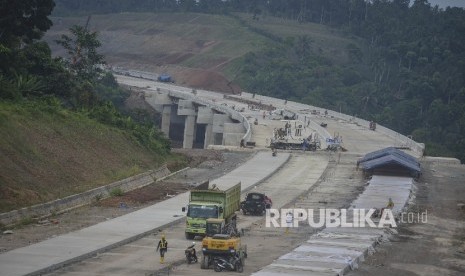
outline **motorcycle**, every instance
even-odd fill
[[[198,261],[195,250],[194,245],[195,247],[195,244],[190,246],[185,250],[185,254],[186,258],[188,264],[195,263],[199,262]]]
[[[224,270],[231,271],[236,271],[240,273],[244,272],[243,271],[243,264],[241,258],[237,254],[233,256],[232,255],[229,259],[222,257],[217,257],[213,260],[214,266],[214,271],[216,272],[220,272]]]

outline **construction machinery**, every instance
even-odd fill
[[[340,150],[345,151],[347,150],[343,148],[341,144],[342,144],[342,136],[339,135],[339,133],[334,133],[334,136],[326,139],[327,148],[325,149],[328,151],[336,151]]]
[[[202,241],[202,252],[201,269],[207,269],[214,264],[217,258],[221,258],[223,262],[227,261],[234,265],[235,269],[240,272],[245,264],[245,259],[247,256],[247,247],[241,244],[241,239],[238,234],[237,231],[231,232],[231,227],[228,226],[224,219],[217,219],[211,218],[206,220],[206,236]]]
[[[285,109],[277,109],[270,112],[269,119],[274,120],[293,120],[297,118],[296,113],[293,112]]]
[[[372,121],[370,121],[369,125],[369,129],[373,131],[377,130],[376,129],[376,122]]]
[[[191,190],[189,203],[187,207],[182,208],[183,213],[187,210],[185,235],[187,239],[193,239],[197,236],[206,236],[207,220],[211,218],[224,221],[227,232],[233,234],[236,230],[236,222],[237,216],[236,211],[239,211],[240,207],[241,182],[224,191],[218,189],[214,183],[210,189],[202,190]]]
[[[321,143],[318,134],[311,132],[309,128],[304,127],[304,122],[297,120],[281,120],[284,124],[284,128],[275,128],[270,142],[270,148],[275,149],[288,149],[286,150],[298,149],[308,151],[314,151],[321,148]]]

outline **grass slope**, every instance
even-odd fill
[[[49,107],[35,103],[17,104],[0,102],[0,212],[11,210],[67,196],[97,187],[159,166],[166,161],[166,157],[154,155],[140,145],[129,135],[118,129],[108,127],[90,119],[84,115],[57,107]]]

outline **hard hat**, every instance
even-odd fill
[[[163,233],[161,237],[163,239],[165,239],[165,235]]]
[[[192,242],[193,245],[196,245],[196,242]]]

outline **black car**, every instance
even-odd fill
[[[264,194],[260,193],[249,193],[246,197],[245,201],[241,202],[241,209],[244,215],[245,214],[261,215],[265,213],[267,209],[271,208],[272,203],[271,199]]]

